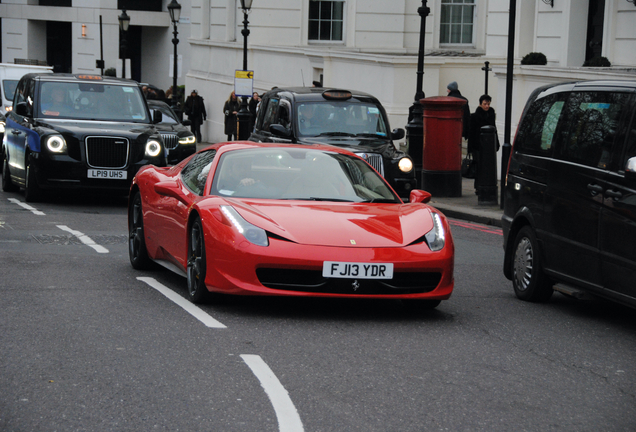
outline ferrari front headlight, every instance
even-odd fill
[[[429,232],[424,235],[431,251],[439,251],[444,247],[445,243],[445,230],[441,218],[439,214],[431,211],[431,215],[433,222],[433,228]]]
[[[147,142],[146,147],[146,155],[150,157],[158,157],[162,150],[162,146],[161,145],[158,141],[154,140],[151,140]]]
[[[231,206],[220,206],[221,210],[225,216],[237,230],[241,234],[250,242],[259,246],[268,246],[269,244],[266,231],[249,223]]]
[[[47,138],[46,142],[46,146],[48,150],[54,153],[62,153],[66,152],[66,143],[63,137],[58,135],[54,135]]]

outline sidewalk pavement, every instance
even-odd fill
[[[478,198],[475,192],[473,179],[462,178],[462,197],[437,197],[433,196],[429,204],[439,210],[448,217],[472,222],[501,227],[501,219],[503,212],[498,204],[486,206],[478,204]],[[197,150],[201,150],[212,143],[197,143]]]
[[[470,179],[462,178],[462,197],[437,197],[433,196],[428,204],[436,208],[449,218],[454,218],[489,225],[501,227],[501,219],[503,212],[499,204],[495,205],[479,205],[478,201],[478,197],[475,193],[474,183],[474,179]]]

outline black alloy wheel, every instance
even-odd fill
[[[187,277],[187,282],[189,299],[194,303],[201,303],[207,300],[211,296],[205,284],[206,270],[206,254],[202,224],[200,218],[197,217],[193,222],[190,231],[188,246]]]
[[[6,155],[7,154],[3,154],[2,165],[2,190],[5,192],[12,192],[17,190],[17,187],[13,184],[11,180],[8,162]]]
[[[521,300],[533,302],[544,302],[550,299],[553,293],[552,284],[548,277],[543,272],[540,253],[535,233],[530,226],[524,226],[517,234],[513,245],[512,276],[513,287],[516,295]]]
[[[129,258],[133,268],[139,270],[146,270],[150,268],[152,262],[149,257],[146,249],[143,225],[143,218],[141,194],[137,192],[133,199],[129,209]]]
[[[37,202],[41,196],[41,192],[37,180],[35,170],[32,165],[32,163],[30,155],[27,155],[26,162],[25,191],[25,202]]]

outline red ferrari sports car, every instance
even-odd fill
[[[244,142],[214,144],[172,167],[144,166],[133,180],[129,200],[129,253],[132,267],[145,270],[154,261],[186,277],[189,297],[192,302],[201,302],[214,293],[245,295],[281,295],[292,296],[405,299],[409,305],[424,309],[433,308],[450,296],[453,288],[454,246],[447,220],[440,212],[425,204],[431,197],[426,191],[412,190],[409,203],[404,203],[379,174],[361,158],[345,150],[321,145],[287,145]]]

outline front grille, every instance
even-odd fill
[[[119,137],[86,137],[86,152],[87,162],[90,167],[108,169],[122,169],[127,166],[129,153],[129,143],[128,139]]]
[[[364,153],[364,158],[378,173],[384,177],[383,160],[381,154],[373,153]]]
[[[321,271],[272,268],[261,268],[256,270],[257,277],[262,285],[270,289],[289,290],[314,293],[380,295],[425,293],[434,290],[438,285],[441,279],[441,272],[395,272],[391,280],[324,278]]]
[[[177,135],[173,134],[164,134],[162,133],[161,135],[164,142],[165,148],[170,150],[176,148],[178,144],[178,139]]]

